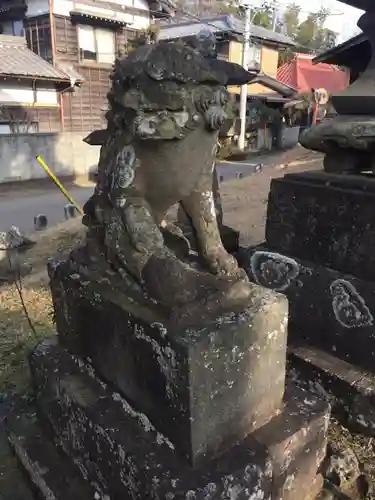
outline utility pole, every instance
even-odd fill
[[[278,10],[278,3],[279,2],[275,1],[272,8],[273,15],[272,16],[272,31],[276,31],[277,16]]]
[[[244,0],[243,5],[245,12],[245,24],[244,37],[242,57],[242,65],[246,71],[248,68],[248,57],[250,41],[251,29],[251,11],[250,0]],[[241,86],[240,103],[240,125],[241,123],[240,133],[238,141],[238,146],[241,151],[245,149],[246,121],[247,103],[247,94],[248,88],[247,84]]]

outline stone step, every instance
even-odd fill
[[[20,464],[30,481],[30,489],[36,493],[45,500],[104,500],[84,479],[66,455],[57,448],[42,429],[36,417],[35,408],[16,407],[7,420],[7,427],[8,441]],[[29,495],[21,498],[24,500],[33,498],[32,494],[28,492],[28,488],[22,483],[23,493]],[[17,498],[9,490],[9,500]]]
[[[34,498],[30,483],[23,473],[15,456],[12,452],[9,444],[4,421],[3,405],[0,404],[0,500],[33,500]]]
[[[317,470],[325,453],[326,435],[329,419],[329,404],[308,392],[291,387],[287,389],[282,410],[264,426],[233,446],[224,448],[218,456],[207,456],[205,462],[199,467],[193,467],[181,456],[168,439],[155,428],[146,415],[138,411],[132,404],[101,381],[92,369],[64,350],[53,339],[41,344],[32,357],[31,364],[33,377],[38,396],[38,409],[44,420],[54,429],[56,441],[75,462],[102,494],[114,498],[129,499],[162,498],[175,500],[193,498],[198,500],[220,498],[230,500],[236,492],[239,498],[262,498],[294,500],[302,500],[300,488],[303,483],[308,499],[311,491],[317,487]]]
[[[296,376],[306,384],[311,390],[314,386],[323,388],[334,405],[334,414],[345,419],[352,429],[368,436],[375,436],[375,375],[314,346],[304,344],[289,346],[288,355],[291,365],[297,372]]]

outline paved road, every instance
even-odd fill
[[[48,188],[44,194],[32,195],[28,195],[24,197],[16,197],[16,191],[13,198],[8,197],[3,200],[0,199],[0,231],[4,231],[12,225],[19,227],[22,232],[29,232],[33,231],[34,225],[34,216],[38,214],[43,214],[47,216],[49,226],[53,226],[57,223],[65,220],[64,211],[64,207],[68,202],[58,189]],[[91,188],[74,188],[68,191],[76,202],[82,205],[89,197],[94,189]]]
[[[32,194],[28,193],[27,196],[17,196],[16,190],[13,197],[8,196],[0,200],[0,231],[4,231],[12,225],[19,227],[21,231],[26,232],[33,231],[34,223],[34,216],[38,214],[43,214],[47,216],[49,227],[65,220],[64,211],[64,206],[67,202],[65,198],[57,188],[52,187],[45,190],[44,194]],[[256,163],[231,163],[223,162],[218,165],[218,174],[221,182],[238,177],[246,177],[252,174],[256,171]],[[83,205],[93,191],[92,187],[81,188],[75,187],[68,191],[78,204]]]

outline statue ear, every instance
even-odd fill
[[[239,64],[233,63],[218,59],[210,59],[209,61],[211,69],[216,73],[221,74],[225,74],[227,79],[226,86],[239,86],[248,83],[257,76],[257,72],[250,72],[246,70],[241,66]]]
[[[107,139],[108,135],[108,131],[106,129],[102,129],[100,130],[96,130],[89,134],[88,136],[83,139],[83,143],[84,142],[90,145],[97,145],[101,146],[104,145]]]

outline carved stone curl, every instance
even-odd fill
[[[164,43],[140,47],[127,58],[117,61],[112,76],[112,87],[108,95],[107,130],[93,132],[85,140],[90,144],[101,145],[97,184],[93,195],[84,207],[84,224],[89,227],[87,251],[84,258],[82,251],[73,253],[72,258],[79,266],[97,270],[108,281],[109,273],[116,271],[116,280],[121,277],[127,288],[161,307],[170,319],[183,322],[245,304],[251,295],[251,286],[234,258],[225,251],[219,234],[212,190],[212,171],[217,145],[218,131],[225,119],[228,102],[227,85],[241,85],[254,77],[238,65],[207,57],[196,48],[177,42]],[[193,256],[180,229],[164,220],[167,212],[175,203],[180,203],[192,222],[199,246],[198,256]]]

